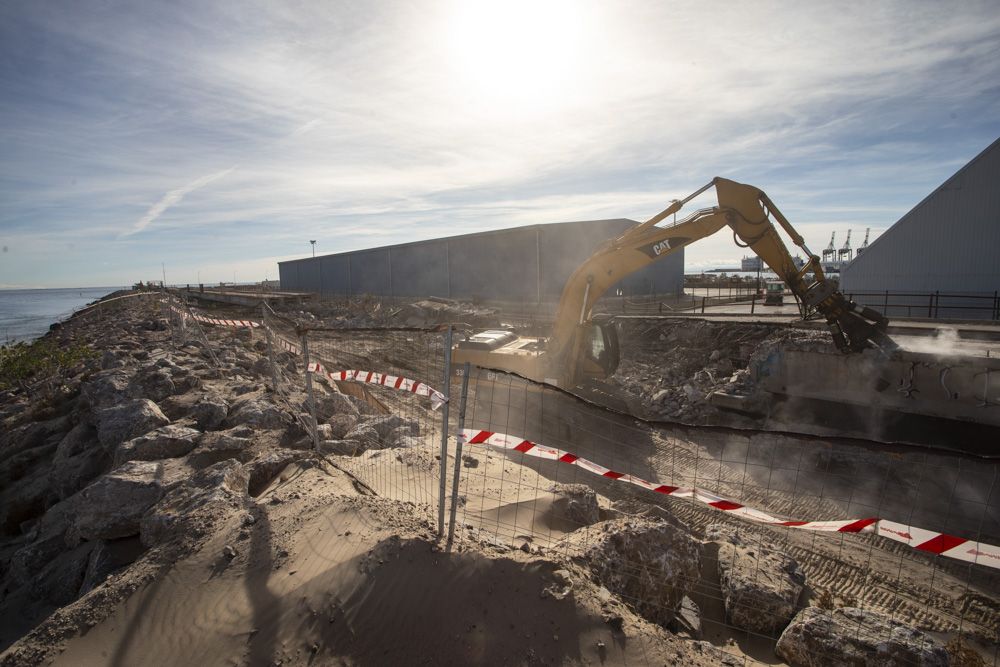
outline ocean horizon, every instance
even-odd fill
[[[0,344],[4,345],[33,340],[45,334],[53,323],[60,322],[84,306],[112,292],[128,288],[124,286],[98,286],[94,287],[11,289],[0,289]]]

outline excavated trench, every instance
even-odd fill
[[[529,384],[520,379],[484,371],[470,387],[467,427],[505,433],[575,454],[614,471],[673,486],[693,486],[784,519],[810,521],[878,517],[993,544],[1000,543],[1000,463],[961,454],[865,441],[721,427],[652,423],[607,410],[554,389]],[[877,536],[819,533],[754,524],[693,501],[666,497],[565,464],[524,456],[517,460],[555,483],[584,483],[633,513],[647,513],[651,507],[663,507],[700,536],[713,524],[728,524],[758,543],[780,550],[795,559],[807,575],[806,599],[826,597],[839,606],[858,604],[885,612],[927,630],[950,634],[962,630],[992,643],[1000,623],[1000,571],[932,556]],[[718,644],[736,640],[749,655],[765,655],[775,638],[734,633],[719,610],[718,578],[708,557],[699,588],[705,637]]]
[[[1000,462],[961,451],[882,442],[869,438],[871,415],[856,407],[867,403],[856,387],[843,386],[850,396],[839,415],[823,402],[837,398],[816,393],[795,407],[787,393],[773,392],[770,420],[760,418],[759,406],[745,412],[721,409],[707,399],[715,390],[746,395],[781,375],[754,375],[754,366],[776,368],[799,379],[810,358],[793,359],[799,366],[776,365],[773,350],[794,349],[816,354],[824,362],[837,363],[826,333],[794,331],[779,325],[659,321],[623,324],[624,359],[609,385],[612,396],[629,406],[630,413],[614,411],[562,391],[489,370],[477,370],[470,383],[465,427],[508,434],[569,452],[617,472],[672,486],[695,486],[747,506],[787,519],[809,521],[877,517],[992,544],[1000,544]],[[997,570],[926,554],[877,536],[820,533],[751,523],[707,506],[654,493],[562,463],[515,455],[518,462],[554,483],[585,483],[618,506],[640,513],[663,507],[700,536],[713,524],[725,524],[795,559],[807,576],[806,599],[827,599],[837,606],[865,606],[935,633],[966,633],[995,644],[1000,623],[1000,574]],[[414,369],[414,375],[432,382],[443,375],[441,334],[342,331],[317,336],[332,354],[376,370]],[[770,638],[735,636],[710,603],[719,597],[716,577],[709,564],[703,575],[705,637],[714,642],[737,641],[748,654],[766,655]],[[918,365],[914,374],[904,365],[902,382],[876,383],[888,398],[930,398],[943,376],[939,368]],[[919,423],[911,429],[939,439],[929,445],[984,437],[977,425],[930,414],[939,421],[936,432]],[[452,378],[452,422],[456,420],[461,383]],[[802,418],[797,424],[780,417],[791,408]],[[955,370],[946,378],[949,389],[957,387]],[[962,390],[970,402],[979,399],[974,392]],[[803,424],[820,425],[811,433]]]

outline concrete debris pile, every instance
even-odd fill
[[[797,615],[778,640],[775,653],[794,667],[839,667],[843,665],[882,665],[891,666],[920,665],[928,667],[944,667],[951,664],[948,652],[935,639],[923,632],[889,616],[868,610],[853,608],[840,608],[830,611],[808,606]]]
[[[777,636],[788,624],[796,612],[807,578],[795,560],[785,554],[758,544],[750,544],[734,533],[729,533],[715,543],[718,548],[717,556],[718,572],[727,621],[736,627],[767,636]],[[720,532],[715,526],[709,526],[706,531],[710,535]]]
[[[373,295],[354,300],[323,299],[305,308],[287,308],[280,313],[305,325],[344,329],[401,327],[416,328],[429,328],[444,324],[464,324],[474,327],[484,327],[497,326],[499,322],[496,309],[480,307],[472,303],[437,297],[431,297],[397,305],[385,302]]]
[[[704,424],[740,420],[731,414],[722,414],[708,399],[715,391],[750,397],[752,406],[755,382],[753,371],[756,362],[777,345],[799,344],[818,345],[826,352],[834,349],[826,332],[792,329],[777,325],[754,323],[710,322],[699,320],[636,320],[623,320],[620,329],[622,356],[620,366],[608,382],[619,387],[634,414],[648,419],[674,421],[689,424]]]
[[[677,520],[670,517],[661,519],[638,518],[608,520],[573,532],[566,538],[563,548],[567,554],[587,567],[596,581],[613,593],[619,596],[640,614],[651,621],[665,625],[671,622],[681,605],[682,599],[693,590],[700,577],[700,545]]]
[[[473,327],[483,327],[498,326],[497,309],[481,308],[469,303],[433,297],[423,300],[414,302],[403,306],[394,313],[394,321],[408,327],[425,328],[442,324],[453,323],[460,323],[469,325]]]

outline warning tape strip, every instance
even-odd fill
[[[188,312],[172,305],[170,305],[171,310],[185,318],[190,318],[199,322],[222,326],[252,328],[261,327],[261,323],[248,320],[239,320],[212,318]]]
[[[286,351],[296,355],[302,354],[300,346],[278,335],[272,331],[273,339],[276,346]],[[267,329],[271,332],[270,328]]]
[[[827,532],[854,533],[871,533],[906,544],[917,550],[1000,569],[1000,547],[923,529],[879,518],[871,518],[823,521],[798,521],[784,520],[694,487],[678,487],[650,482],[634,476],[614,471],[565,451],[545,446],[505,434],[473,429],[463,429],[459,434],[467,444],[486,444],[544,459],[558,461],[579,467],[599,476],[632,484],[653,492],[680,498],[688,498],[745,519],[770,525]]]
[[[419,381],[402,377],[368,371],[354,370],[328,371],[320,364],[312,361],[308,366],[308,371],[322,375],[334,381],[355,381],[382,386],[431,398],[432,408],[436,411],[448,400],[442,393]]]

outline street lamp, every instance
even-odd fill
[[[309,241],[312,246],[312,253],[313,259],[315,256],[315,248],[316,240],[311,240]]]

